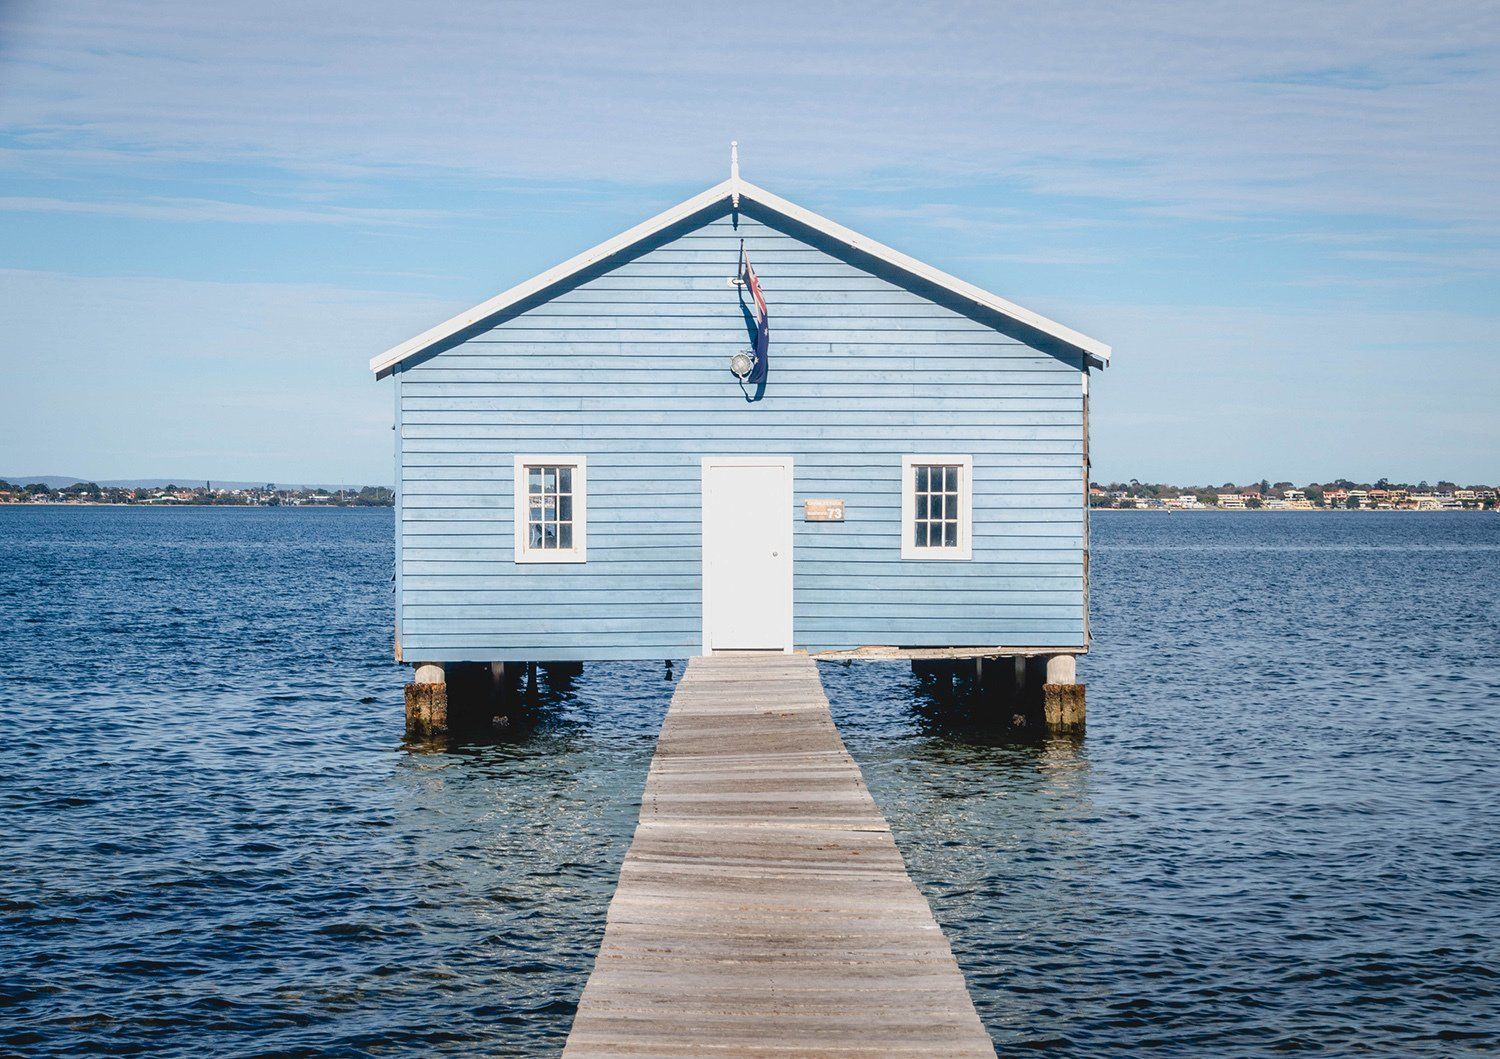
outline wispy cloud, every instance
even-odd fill
[[[350,0],[297,13],[253,3],[209,6],[181,3],[51,4],[21,9],[11,28],[3,119],[13,146],[44,150],[158,152],[176,158],[239,158],[306,172],[443,172],[522,179],[669,182],[718,176],[724,142],[738,135],[750,174],[853,181],[1016,179],[1041,192],[1134,202],[1208,214],[1317,209],[1495,221],[1500,207],[1492,188],[1500,133],[1490,116],[1500,107],[1495,5],[1447,0],[1428,5],[1275,2],[1250,8],[1229,0],[1157,7],[1088,2],[1008,10],[1002,19],[988,2],[887,6],[769,2],[727,34],[717,18],[682,18],[672,5],[499,5],[450,11],[383,0]]]
[[[390,209],[359,207],[303,207],[271,206],[193,198],[165,199],[150,197],[132,200],[72,200],[46,197],[0,196],[0,212],[88,214],[132,219],[245,224],[291,224],[385,226],[429,225],[453,217],[450,211],[419,209]]]

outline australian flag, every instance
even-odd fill
[[[744,289],[748,289],[752,297],[754,307],[752,313],[755,330],[753,351],[755,358],[755,365],[747,379],[749,383],[760,383],[765,377],[768,365],[769,325],[768,309],[761,286],[742,243],[741,248],[740,276]]]

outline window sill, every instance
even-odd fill
[[[901,554],[902,561],[972,561],[972,551],[966,548],[936,549],[904,548]]]
[[[514,558],[515,564],[581,564],[586,562],[586,555],[577,552],[552,554],[531,552],[516,554]]]

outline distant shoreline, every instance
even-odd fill
[[[1198,508],[1140,507],[1125,508],[1089,507],[1089,513],[1154,514],[1267,515],[1278,514],[1344,514],[1359,515],[1382,514],[1496,514],[1496,511],[1479,508],[1416,509],[1412,508],[1291,508],[1269,509],[1239,508],[1229,509],[1203,506]],[[394,503],[342,504],[225,504],[173,503],[169,504],[100,502],[0,502],[0,510],[13,507],[38,508],[109,508],[167,510],[191,508],[201,510],[362,510],[392,510]]]
[[[1495,514],[1497,509],[1471,508],[1357,508],[1329,507],[1291,508],[1224,508],[1205,505],[1191,508],[1161,507],[1127,507],[1090,506],[1090,512],[1106,512],[1156,514],[1222,514],[1227,515],[1250,514],[1356,514],[1360,515],[1377,514]]]
[[[39,502],[21,501],[0,503],[0,510],[13,507],[42,508],[107,508],[169,510],[190,508],[208,510],[247,510],[251,509],[328,510],[393,509],[394,503],[338,504],[210,504],[183,502],[175,503],[66,502]]]

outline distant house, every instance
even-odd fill
[[[947,648],[958,654],[1076,654],[1088,649],[1087,411],[1090,374],[1108,363],[1109,347],[734,177],[372,359],[372,370],[395,387],[397,485],[397,657],[438,667],[458,662],[671,658],[727,650],[838,652]],[[766,348],[744,258],[762,282],[770,320]]]
[[[1223,509],[1230,510],[1241,510],[1245,509],[1246,505],[1244,496],[1238,493],[1221,493],[1217,495],[1218,506]]]

